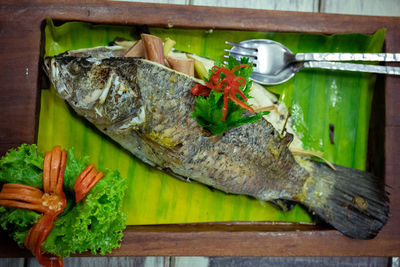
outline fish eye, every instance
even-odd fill
[[[79,71],[79,66],[77,62],[72,62],[69,67],[69,69],[70,73],[74,75],[78,73]]]

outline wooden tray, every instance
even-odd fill
[[[370,34],[383,27],[387,29],[385,49],[391,52],[400,52],[400,17],[378,17],[271,11],[244,9],[136,3],[111,2],[82,4],[77,2],[56,3],[40,0],[25,2],[12,2],[2,1],[0,9],[0,115],[0,154],[3,155],[8,149],[24,143],[34,143],[36,139],[40,101],[39,95],[41,42],[44,19],[49,17],[58,20],[70,21],[75,20],[99,23],[126,24],[146,24],[152,26],[170,26],[192,28],[249,30],[259,31],[321,33],[361,33]],[[180,255],[229,256],[400,256],[400,165],[397,161],[400,157],[400,147],[395,134],[400,128],[400,77],[379,76],[377,80],[371,123],[369,154],[369,168],[379,175],[384,176],[390,192],[391,206],[391,217],[386,225],[375,239],[367,241],[354,240],[346,237],[336,231],[308,224],[252,222],[210,223],[142,226],[128,226],[121,248],[113,251],[112,256],[176,256]],[[19,257],[31,255],[28,251],[20,249],[1,231],[0,236],[0,257]]]

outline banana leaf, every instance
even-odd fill
[[[303,208],[297,204],[291,211],[285,212],[266,202],[262,202],[246,196],[230,195],[194,182],[180,180],[146,165],[131,155],[85,120],[74,113],[63,100],[57,97],[53,88],[41,90],[41,104],[38,137],[38,147],[43,151],[50,150],[53,145],[60,145],[74,148],[77,155],[89,155],[91,161],[100,169],[118,169],[129,183],[124,205],[128,225],[223,221],[274,221],[311,222],[315,219]],[[280,85],[265,88],[277,94],[280,98],[291,110],[295,130],[301,137],[305,149],[324,152],[324,157],[334,163],[365,170],[369,121],[375,76],[368,74],[315,70],[301,70],[292,80]],[[248,39],[261,38],[271,39],[282,43],[294,52],[381,52],[385,34],[384,28],[372,35],[352,34],[330,36],[313,34],[257,32],[170,28],[150,28],[150,32],[164,39],[168,37],[176,41],[176,49],[204,56],[215,60],[223,57],[226,40],[237,42]],[[79,22],[66,22],[56,27],[51,20],[47,20],[45,31],[45,56],[52,56],[68,50],[106,45],[118,37],[137,41],[136,26],[97,25]],[[329,127],[334,124],[334,144],[329,137]]]

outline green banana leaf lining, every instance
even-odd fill
[[[128,225],[224,221],[274,221],[311,222],[315,219],[303,208],[299,205],[287,212],[281,211],[270,204],[245,196],[225,194],[194,182],[187,182],[176,179],[141,162],[97,130],[85,120],[74,113],[62,99],[58,98],[52,88],[42,90],[38,138],[38,148],[43,151],[51,150],[52,146],[57,145],[74,148],[77,155],[89,155],[91,161],[100,169],[117,169],[128,182],[128,189],[124,205]],[[295,130],[301,137],[305,149],[324,152],[324,157],[334,163],[360,169],[365,169],[369,121],[375,79],[375,75],[337,71],[312,70],[302,70],[289,81],[283,84],[265,88],[279,95],[281,99],[291,110]],[[177,41],[175,49],[196,54],[214,59],[222,59],[226,40],[234,42],[257,38],[270,39],[283,43],[293,52],[381,52],[386,31],[382,29],[371,35],[354,34],[330,35],[234,31],[197,29],[159,28],[150,28],[150,32],[165,40],[166,36]],[[45,56],[53,56],[68,50],[106,45],[117,37],[136,41],[135,26],[97,25],[79,22],[68,22],[56,27],[51,20],[47,20],[45,31]],[[330,142],[329,125],[334,125],[334,143]]]

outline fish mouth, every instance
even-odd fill
[[[42,67],[48,78],[49,77],[50,79],[49,72],[51,62],[51,58],[50,57],[46,57],[44,60]]]
[[[43,65],[43,69],[57,93],[61,95],[64,95],[64,98],[70,96],[70,93],[65,84],[59,76],[62,71],[60,71],[59,64],[56,59],[56,57],[46,57],[44,60]]]
[[[43,65],[43,69],[47,76],[53,84],[57,80],[58,70],[58,65],[55,57],[46,57],[44,60]]]

